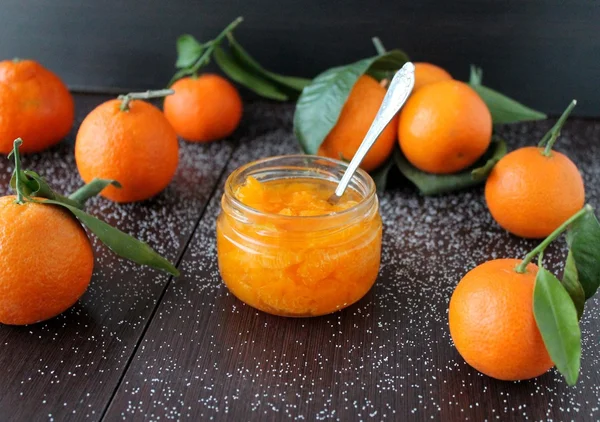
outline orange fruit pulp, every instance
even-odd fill
[[[15,196],[0,197],[0,323],[14,325],[33,324],[53,317],[68,309],[83,295],[91,280],[94,262],[93,251],[85,231],[74,217],[61,207],[28,202],[17,205]]]
[[[458,351],[465,361],[479,371],[491,377],[503,380],[522,380],[540,376],[553,366],[536,323],[533,312],[533,291],[538,267],[532,263],[528,265],[525,273],[519,273],[514,269],[521,261],[517,259],[498,259],[483,263],[466,274],[457,286],[451,298],[449,309],[449,325],[451,336]]]
[[[264,182],[248,177],[245,183],[234,191],[235,198],[253,210],[248,215],[258,214],[251,224],[237,221],[226,209],[226,200],[223,201],[224,210],[217,222],[218,261],[222,277],[229,290],[242,301],[265,312],[285,316],[316,316],[330,313],[350,305],[364,296],[375,282],[379,271],[382,225],[377,209],[351,219],[347,217],[362,199],[357,192],[349,190],[336,206],[328,205],[327,200],[336,187],[333,182],[310,179],[288,179]]]
[[[318,149],[318,155],[340,160],[350,161],[358,149],[369,129],[382,103],[387,90],[371,77],[363,74],[357,81],[353,87],[343,107],[337,122]],[[397,131],[397,116],[384,130],[376,142],[364,158],[360,166],[363,170],[370,171],[374,170],[383,164],[391,154],[395,143]]]

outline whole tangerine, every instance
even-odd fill
[[[21,151],[25,153],[39,152],[56,144],[64,138],[70,131],[74,121],[74,101],[66,86],[57,75],[32,60],[15,60],[0,61],[0,153],[7,154],[12,150],[14,139],[21,137],[24,141]]]
[[[139,100],[127,101],[127,107],[123,108],[123,99],[114,99],[99,105],[84,119],[77,134],[75,148],[75,160],[82,179],[87,183],[96,178],[116,180],[122,185],[121,190],[111,185],[102,191],[100,195],[117,202],[130,202],[141,201],[152,197],[164,190],[173,178],[178,164],[179,148],[177,135],[161,111],[150,103]]]
[[[410,96],[400,114],[398,136],[401,149],[408,160],[417,168],[428,173],[441,174],[455,173],[472,165],[483,155],[490,145],[492,132],[492,119],[489,109],[476,92],[465,83],[453,80],[448,80],[424,86]]]
[[[550,155],[546,156],[543,149],[531,146],[518,149],[504,156],[494,167],[486,182],[485,189],[486,202],[491,214],[501,227],[515,235],[527,238],[545,238],[582,207],[585,201],[585,191],[582,177],[574,163],[566,155],[552,150]]]
[[[205,74],[197,77],[187,77],[177,80],[171,87],[176,93],[165,98],[164,105],[164,111],[165,115],[179,136],[189,141],[196,142],[207,142],[225,138],[231,135],[238,126],[241,120],[243,108],[242,100],[235,86],[226,79],[218,75],[212,74]]]
[[[0,323],[12,325],[22,325],[31,324],[49,319],[63,312],[72,306],[85,292],[91,280],[94,262],[93,251],[87,235],[77,220],[67,211],[60,207],[30,202],[18,204],[15,196],[5,196],[0,199]]]
[[[449,308],[449,326],[451,336],[458,351],[467,363],[479,371],[491,377],[502,380],[523,380],[540,376],[554,366],[545,346],[533,314],[533,293],[538,267],[532,263],[527,266],[525,273],[519,273],[515,270],[520,261],[516,259],[498,259],[483,263],[466,274],[457,286],[451,298]]]
[[[343,107],[337,122],[319,148],[317,154],[331,158],[348,161],[352,159],[367,133],[381,105],[387,90],[370,76],[362,75],[357,81],[353,87]],[[391,154],[394,146],[397,130],[397,118],[395,118],[384,130],[363,160],[360,167],[367,171],[372,171],[384,163]]]

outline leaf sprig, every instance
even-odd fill
[[[169,87],[177,80],[186,76],[196,76],[201,68],[209,64],[212,58],[228,77],[261,96],[270,99],[284,101],[296,97],[311,80],[298,77],[280,75],[266,69],[255,60],[242,46],[235,38],[233,34],[234,29],[244,20],[241,16],[231,22],[215,39],[202,43],[196,40],[192,35],[186,34],[179,37],[177,41],[177,50],[178,56],[175,66],[179,69],[172,78]],[[223,45],[226,38],[227,46]]]
[[[415,185],[421,194],[426,195],[435,195],[448,193],[482,184],[486,179],[494,165],[506,154],[507,150],[505,141],[496,137],[492,142],[487,152],[472,166],[458,173],[447,175],[431,174],[418,169],[411,164],[402,153],[399,147],[395,149],[393,157],[397,167],[404,176]]]
[[[298,100],[294,117],[294,131],[302,150],[309,154],[316,154],[320,146],[336,124],[352,88],[360,76],[367,74],[380,81],[388,78],[410,58],[400,50],[387,51],[379,39],[375,36],[372,40],[378,55],[343,66],[332,68],[318,75],[302,92]],[[388,173],[394,163],[402,174],[415,185],[423,195],[433,195],[452,192],[470,187],[482,183],[487,178],[493,167],[507,152],[506,145],[503,140],[495,140],[480,160],[470,168],[456,174],[444,175],[429,174],[418,169],[406,159],[399,148],[395,149],[393,155],[388,160],[372,173],[381,191],[385,186]],[[482,85],[483,71],[472,65],[470,84],[480,96],[490,110],[494,123],[506,123],[542,119],[546,116]]]
[[[98,194],[109,185],[120,187],[118,181],[102,179],[95,179],[67,197],[56,193],[41,176],[31,170],[22,170],[19,149],[23,141],[19,138],[14,141],[13,150],[9,156],[14,158],[15,166],[10,183],[11,187],[16,193],[16,202],[22,204],[29,202],[47,205],[61,206],[70,212],[93,233],[111,250],[120,257],[130,260],[141,265],[146,265],[165,271],[174,276],[178,276],[179,272],[176,267],[146,244],[125,233],[113,227],[101,220],[83,211],[85,201]]]
[[[545,114],[530,108],[492,89],[482,85],[483,72],[481,68],[471,65],[469,84],[479,95],[486,104],[491,113],[494,124],[504,124],[545,119],[548,117]]]
[[[536,277],[533,296],[533,311],[536,322],[549,355],[569,385],[575,385],[579,374],[581,357],[581,336],[579,320],[583,314],[585,301],[593,296],[600,285],[600,225],[591,206],[587,205],[566,221],[526,256],[514,271],[524,273],[528,264],[537,256],[539,269]],[[566,230],[569,249],[562,281],[543,267],[542,261],[544,250]]]

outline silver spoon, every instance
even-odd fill
[[[415,68],[412,62],[407,62],[401,69],[397,71],[392,80],[378,112],[363,141],[348,166],[334,193],[327,201],[331,204],[336,204],[343,195],[348,186],[351,179],[366,155],[386,127],[391,121],[405,103],[413,88],[415,80],[414,73]]]

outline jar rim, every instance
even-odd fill
[[[376,196],[376,188],[374,180],[367,172],[360,168],[353,174],[351,181],[361,177],[367,186],[366,192],[358,192],[361,196],[361,200],[356,204],[344,210],[320,215],[308,216],[303,216],[285,215],[262,211],[245,204],[235,196],[232,185],[234,180],[245,171],[252,167],[266,164],[280,160],[289,160],[298,159],[318,161],[332,164],[343,172],[347,169],[348,164],[342,161],[327,157],[305,154],[292,154],[288,155],[281,155],[268,157],[252,161],[239,167],[230,174],[226,180],[225,185],[225,194],[231,202],[245,212],[261,216],[286,220],[290,221],[295,220],[311,220],[315,221],[321,219],[338,218],[355,213],[373,200]],[[274,168],[279,167],[274,164]],[[307,169],[311,168],[307,165]]]

